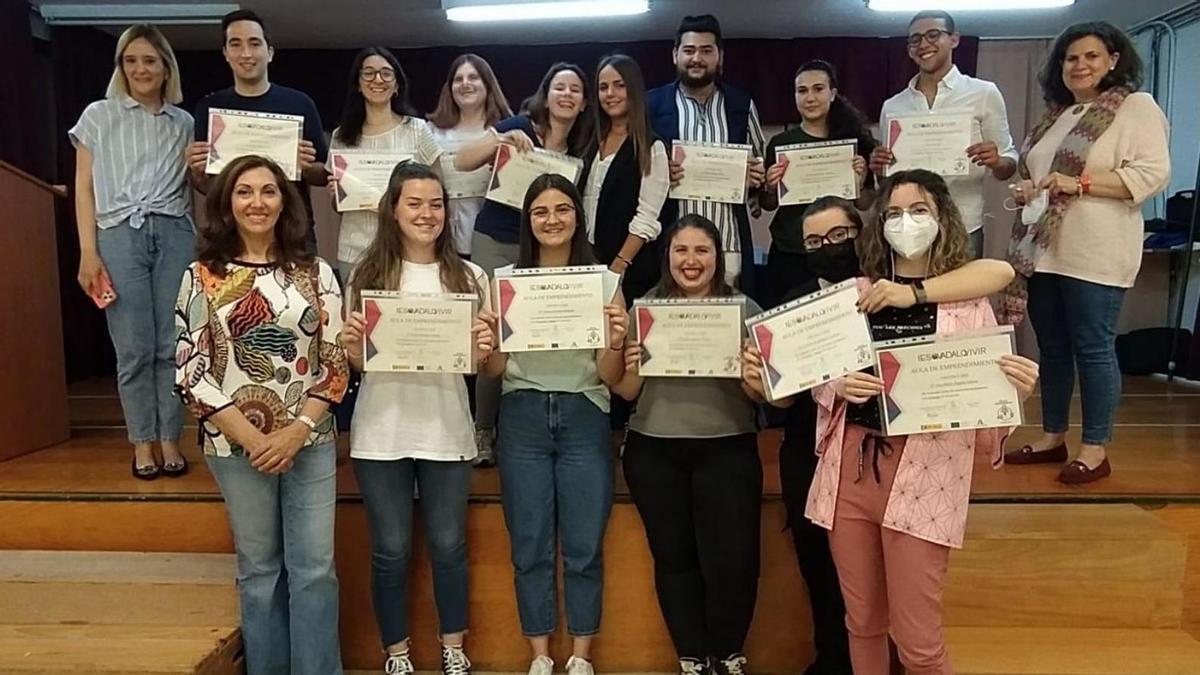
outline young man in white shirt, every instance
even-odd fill
[[[1005,181],[1015,173],[1018,155],[1010,133],[1003,97],[994,83],[962,74],[952,62],[952,55],[961,40],[950,13],[936,10],[918,12],[909,23],[907,52],[920,71],[904,89],[884,102],[881,112],[881,129],[893,117],[969,110],[973,113],[972,144],[965,151],[973,163],[968,176],[946,177],[950,191],[961,211],[975,257],[983,257],[983,190],[987,172],[998,180]],[[879,145],[871,155],[871,169],[881,177],[894,159],[887,145]]]

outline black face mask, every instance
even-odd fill
[[[807,252],[806,261],[810,272],[815,276],[828,282],[837,283],[857,276],[859,271],[859,263],[855,249],[854,239],[836,244],[826,244],[814,251]]]

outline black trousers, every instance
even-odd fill
[[[806,675],[852,675],[845,618],[846,612],[837,572],[830,550],[827,530],[806,519],[804,513],[807,497],[818,461],[815,451],[816,406],[810,396],[802,393],[788,412],[788,419],[779,459],[782,494],[801,573],[808,588],[814,628],[815,662],[805,671]]]
[[[711,658],[725,659],[741,652],[753,617],[759,577],[762,470],[755,433],[710,439],[660,438],[629,432],[623,459],[626,482],[643,521],[654,562],[656,589],[660,607],[679,658]]]

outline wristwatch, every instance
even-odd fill
[[[311,418],[305,415],[300,415],[295,418],[295,420],[300,422],[310,429],[308,430],[315,432],[317,425],[315,421]]]
[[[926,290],[925,291],[923,280],[915,280],[912,285],[914,296],[916,300],[916,304],[925,304],[928,302]]]

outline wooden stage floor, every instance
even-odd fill
[[[1184,381],[1166,382],[1164,378],[1126,378],[1110,455],[1115,472],[1110,478],[1088,486],[1069,488],[1054,480],[1059,466],[1005,467],[993,471],[981,457],[974,476],[973,502],[1077,501],[1200,502],[1200,384]],[[130,457],[115,387],[110,379],[80,382],[71,386],[71,441],[0,464],[0,495],[45,499],[80,498],[217,500],[220,496],[195,444],[194,422],[190,421],[184,431],[185,451],[192,465],[192,473],[181,479],[161,479],[151,482],[136,481],[129,476]],[[764,494],[767,499],[779,499],[778,458],[779,430],[771,429],[761,433],[759,446],[764,465]],[[495,469],[480,469],[473,478],[472,498],[484,502],[498,500],[499,480]],[[358,494],[342,438],[337,488],[342,499],[357,500]],[[1037,435],[1040,410],[1036,395],[1026,406],[1026,425],[1020,428],[1009,443],[1014,448]],[[1070,442],[1079,443],[1079,399],[1074,398]],[[618,470],[617,500],[628,500],[628,493]]]

